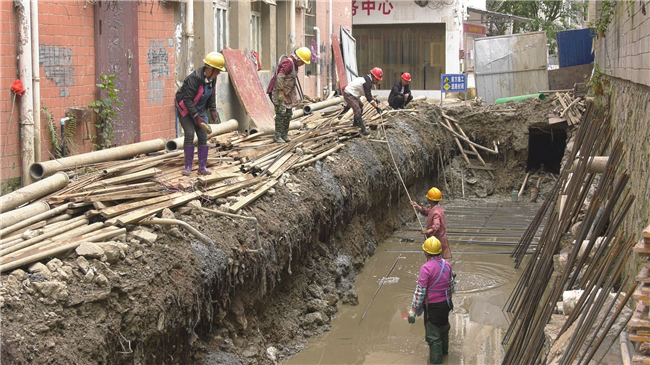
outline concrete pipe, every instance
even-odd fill
[[[338,104],[344,101],[343,97],[337,97],[331,99],[311,104],[307,105],[303,108],[304,112],[305,115],[310,114],[314,111],[321,109]]]
[[[250,130],[250,134],[267,134],[274,133],[275,129],[271,127],[263,127],[259,128],[255,128]],[[296,130],[301,129],[302,125],[300,121],[292,121],[289,126],[289,130]]]
[[[299,109],[297,110],[293,110],[292,115],[292,119],[296,119],[301,117],[305,115],[304,110],[305,109]]]
[[[66,186],[69,182],[69,178],[67,174],[63,172],[59,172],[47,178],[26,186],[1,197],[0,198],[0,213],[3,213],[29,202],[58,190]]]
[[[41,179],[42,177],[50,175],[57,171],[77,167],[75,166],[125,159],[141,154],[149,153],[161,150],[165,148],[165,139],[160,138],[154,140],[146,141],[107,149],[63,158],[44,162],[35,163],[30,166],[30,175],[35,179]]]
[[[0,215],[0,227],[8,227],[14,225],[19,222],[27,219],[33,216],[50,210],[49,204],[43,201],[38,201],[23,207],[11,211]]]
[[[212,133],[208,135],[208,139],[218,135],[226,133],[231,132],[239,128],[239,124],[237,120],[231,119],[224,123],[218,124],[210,124],[211,130],[212,128]],[[180,137],[166,142],[165,147],[168,152],[174,151],[180,148],[184,143],[184,137]],[[199,143],[197,138],[195,135],[193,142],[195,144]]]

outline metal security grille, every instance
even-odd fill
[[[354,30],[359,75],[366,74],[374,67],[378,66],[382,68],[384,72],[383,80],[379,85],[379,89],[389,90],[399,78],[402,72],[410,72],[412,77],[411,90],[440,90],[440,75],[445,71],[445,24],[432,23],[434,24],[411,24],[407,25],[393,24],[389,27],[385,25],[355,25]]]
[[[314,27],[316,26],[316,1],[309,1],[309,5],[305,11],[304,17],[305,25],[305,30],[304,28],[305,36],[305,46],[314,52],[314,50],[312,47],[312,41],[315,45],[316,39]],[[305,66],[305,71],[306,75],[316,75],[316,64],[315,62]]]

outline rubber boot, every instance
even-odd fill
[[[430,352],[430,356],[429,360],[430,364],[443,364],[443,351],[442,344],[441,331],[440,327],[435,326],[430,323],[426,323],[425,328],[426,338],[425,336],[426,341],[429,345]]]
[[[210,171],[206,169],[207,163],[207,159],[209,147],[207,146],[198,146],[198,173],[201,175],[211,175]]]
[[[449,336],[450,324],[446,324],[445,326],[440,327],[441,338],[442,342],[442,353],[444,354],[448,354],[449,340]]]
[[[290,142],[291,140],[288,135],[288,133],[290,121],[289,122],[288,120],[283,123],[281,137],[285,142]]]
[[[194,155],[194,145],[184,145],[185,168],[182,172],[182,175],[189,176],[191,173],[193,163]]]
[[[365,123],[363,120],[362,116],[359,116],[358,120],[358,124],[361,130],[361,134],[364,135],[369,135],[369,133],[366,128]]]
[[[346,104],[344,107],[343,111],[339,114],[338,119],[339,120],[341,120],[346,113],[350,110],[350,106]]]
[[[359,124],[358,122],[359,118],[358,116],[354,116],[353,121],[353,122],[352,126],[356,127],[360,125]]]
[[[281,135],[282,133],[282,127],[278,121],[276,119],[275,124],[275,129],[274,142],[279,143],[285,143],[287,142],[283,140]]]

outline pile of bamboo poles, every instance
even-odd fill
[[[550,319],[556,304],[565,290],[582,289],[583,293],[573,311],[568,317],[555,341],[574,324],[573,332],[557,364],[589,363],[632,293],[632,289],[624,294],[614,286],[632,250],[632,240],[623,240],[624,235],[617,231],[635,197],[627,193],[625,188],[629,178],[627,172],[617,176],[615,172],[620,165],[624,153],[620,142],[614,143],[607,164],[583,219],[581,229],[575,238],[575,244],[568,258],[564,272],[554,273],[553,256],[558,253],[560,242],[571,226],[576,223],[595,177],[590,168],[594,156],[599,156],[609,149],[612,132],[605,115],[594,112],[593,104],[589,104],[582,124],[577,134],[573,150],[557,181],[550,197],[546,200],[512,254],[516,261],[516,268],[520,265],[544,217],[549,216],[535,250],[504,308],[506,312],[512,313],[513,317],[504,339],[507,349],[503,364],[545,364],[548,354],[543,351],[545,343],[544,328]],[[618,297],[625,294],[621,301],[614,300],[607,308],[603,307],[612,292]],[[609,321],[596,319],[604,312],[611,314]],[[596,247],[597,238],[603,236],[605,241]],[[613,313],[615,303],[620,303]]]
[[[227,211],[234,213],[245,207],[277,184],[279,177],[286,172],[315,162],[341,149],[343,141],[361,136],[359,128],[350,125],[350,115],[341,116],[342,105],[336,110],[327,114],[314,113],[301,119],[305,131],[291,131],[294,140],[287,144],[274,144],[272,133],[261,133],[245,136],[233,131],[214,136],[211,141],[217,148],[211,148],[208,155],[208,167],[213,174],[204,176],[196,176],[196,163],[190,177],[183,176],[184,160],[182,151],[161,152],[152,156],[144,156],[132,160],[104,161],[90,165],[82,165],[66,172],[72,179],[66,179],[64,188],[57,185],[55,191],[47,190],[45,196],[23,208],[19,215],[9,211],[1,216],[3,227],[0,236],[0,272],[41,260],[44,254],[53,255],[67,251],[83,243],[109,239],[125,232],[120,226],[142,222],[153,217],[166,208],[173,208],[198,199],[210,201],[229,196],[236,196],[237,200],[228,204]],[[376,128],[383,122],[373,107],[365,103],[364,114],[369,128]]]

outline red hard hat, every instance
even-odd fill
[[[382,81],[383,72],[381,68],[377,67],[376,67],[371,70],[371,73],[377,80]]]
[[[401,77],[402,77],[402,79],[408,82],[412,81],[411,80],[411,76],[410,73],[406,72],[404,73],[403,73]]]

